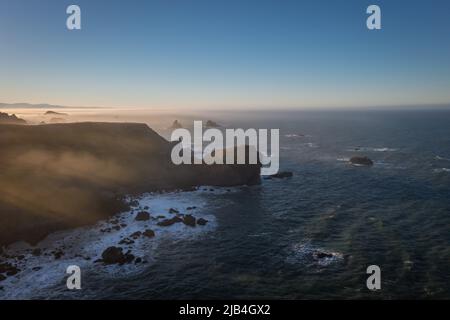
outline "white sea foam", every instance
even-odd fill
[[[435,158],[437,160],[450,161],[450,159],[445,157],[442,157],[438,155],[436,155]]]
[[[288,263],[295,264],[301,263],[302,264],[312,265],[316,265],[324,267],[337,262],[341,261],[344,257],[342,253],[331,251],[325,250],[314,246],[309,242],[304,243],[299,243],[292,245],[290,249],[290,253],[286,260]]]
[[[283,135],[287,138],[302,138],[306,136],[302,134],[285,134],[287,135]]]
[[[215,229],[216,225],[215,216],[211,214],[209,204],[211,196],[231,192],[235,192],[239,189],[203,187],[196,191],[188,192],[178,192],[163,194],[147,194],[139,199],[139,206],[136,210],[119,214],[108,220],[98,222],[96,225],[51,234],[36,247],[43,249],[40,256],[32,255],[30,246],[22,242],[11,245],[6,249],[6,253],[12,257],[25,256],[21,261],[11,258],[6,261],[13,262],[21,271],[17,275],[9,277],[0,283],[0,299],[25,299],[32,298],[59,284],[63,289],[67,278],[66,269],[69,265],[78,265],[84,273],[98,274],[104,277],[124,277],[142,272],[153,261],[155,250],[162,241],[177,241],[193,239]],[[102,251],[111,246],[123,247],[124,251],[130,250],[133,255],[142,259],[145,263],[105,266],[94,261],[101,258]],[[170,207],[184,214],[191,214],[197,218],[203,218],[209,221],[205,226],[189,227],[180,222],[168,227],[157,226],[158,216],[172,217],[175,215],[169,212]],[[154,238],[140,237],[131,245],[119,245],[120,241],[137,231],[143,232],[148,229],[153,230],[156,234]],[[147,206],[152,218],[146,221],[135,221],[136,213]],[[52,251],[61,250],[65,253],[61,258],[55,259]],[[122,225],[119,231],[110,228]],[[112,229],[110,232],[101,232],[106,229]],[[118,219],[117,224],[111,222]],[[186,209],[191,206],[191,210]]]
[[[350,147],[345,151],[354,152],[395,152],[399,150],[397,148],[379,147],[364,147],[359,146],[355,147]]]
[[[439,168],[432,170],[436,173],[446,173],[450,172],[450,168]]]

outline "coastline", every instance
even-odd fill
[[[31,299],[48,298],[52,296],[65,299],[77,294],[66,290],[64,283],[68,276],[65,269],[70,265],[78,265],[83,271],[84,277],[100,279],[107,281],[139,275],[151,266],[161,244],[169,242],[174,243],[196,239],[213,231],[218,226],[208,199],[212,196],[236,192],[236,188],[220,188],[209,186],[203,186],[194,191],[184,191],[161,193],[148,193],[132,199],[136,205],[129,210],[112,216],[108,219],[99,221],[94,225],[56,232],[49,235],[34,247],[22,241],[11,244],[4,253],[7,258],[3,261],[15,265],[20,271],[16,274],[7,278],[0,282],[0,299]],[[103,251],[110,246],[120,247],[134,255],[135,259],[131,263],[119,264],[104,264],[101,260]],[[207,222],[203,225],[190,226],[181,222],[168,226],[161,226],[157,224],[168,217],[191,215],[198,221],[203,218]],[[136,215],[146,209],[150,214],[150,218],[145,221],[136,221]],[[146,230],[154,230],[154,237],[147,237],[141,234]],[[131,243],[123,243],[123,239],[133,239]],[[139,237],[133,238],[132,234],[141,233]]]
[[[174,165],[170,159],[171,144],[146,125],[135,123],[114,123],[87,122],[29,126],[9,125],[0,125],[0,164],[4,169],[0,174],[0,247],[21,240],[36,244],[52,232],[89,225],[130,208],[123,195],[137,195],[157,191],[190,190],[201,185],[226,186],[250,185],[260,183],[260,165]]]

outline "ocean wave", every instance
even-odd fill
[[[302,138],[306,136],[302,134],[301,134],[285,134],[284,136],[287,138]]]
[[[83,274],[89,274],[109,279],[126,277],[133,274],[139,274],[148,267],[154,260],[155,251],[162,241],[184,241],[195,238],[216,228],[216,217],[207,213],[208,200],[205,196],[206,191],[200,190],[191,192],[177,192],[165,194],[149,194],[142,197],[138,200],[139,204],[133,211],[125,212],[91,226],[55,233],[50,235],[34,248],[23,242],[10,245],[5,251],[8,258],[5,262],[13,263],[20,271],[17,275],[8,277],[0,283],[0,299],[30,299],[42,296],[57,297],[68,293],[65,283],[67,278],[66,269],[68,265],[76,265],[80,267]],[[122,265],[104,265],[95,262],[101,257],[103,251],[110,246],[122,247],[125,252],[130,251],[136,258],[140,258],[141,262]],[[204,226],[191,227],[179,222],[166,227],[156,225],[158,220],[171,217],[175,214],[169,212],[171,208],[185,214],[191,214],[197,219],[202,218],[208,221]],[[146,221],[135,221],[136,213],[141,210],[149,210],[151,218]],[[155,232],[155,238],[149,238],[142,236],[135,238],[129,238],[133,233],[142,232],[149,229]],[[131,241],[120,244],[123,239],[133,239]],[[38,255],[32,252],[37,249],[41,252]],[[207,193],[211,193],[209,187]]]
[[[450,168],[436,168],[438,169],[434,169],[433,172],[438,173],[446,173],[450,172]]]
[[[319,147],[318,144],[312,142],[309,142],[301,144],[310,148],[317,148]]]
[[[397,148],[381,147],[364,147],[358,146],[356,147],[350,147],[346,149],[346,151],[353,152],[395,152],[399,150]]]
[[[436,155],[435,158],[435,160],[450,161],[450,159],[445,157],[442,157],[438,155]]]

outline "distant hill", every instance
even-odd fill
[[[53,109],[68,108],[64,106],[45,104],[40,104],[20,103],[0,103],[0,109],[10,108],[13,109],[17,108],[18,109],[27,109],[32,108],[30,109],[36,108],[49,109]]]
[[[0,112],[0,124],[19,124],[23,125],[26,124],[26,121],[20,118],[19,118],[14,114],[10,115],[6,113]]]

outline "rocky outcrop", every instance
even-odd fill
[[[157,223],[158,226],[162,226],[167,227],[165,226],[170,226],[176,223],[183,222],[183,221],[180,217],[176,216],[170,219],[166,219],[161,221]]]
[[[66,113],[57,112],[49,110],[50,111],[46,111],[44,114],[44,115],[49,116],[49,115],[58,116],[68,116],[68,114]]]
[[[350,159],[350,163],[353,165],[360,166],[371,166],[374,164],[372,160],[365,156],[355,156]]]
[[[0,125],[0,246],[21,240],[34,244],[51,232],[95,223],[112,215],[130,209],[125,197],[150,192],[177,190],[192,190],[201,185],[225,186],[251,185],[260,183],[260,165],[174,165],[171,160],[171,152],[173,144],[164,139],[146,125],[133,123],[69,123],[67,124],[50,124],[39,126]]]
[[[141,234],[145,237],[150,238],[156,237],[155,236],[155,232],[153,230],[149,229],[148,229],[146,230]]]
[[[217,123],[211,120],[207,120],[206,124],[205,125],[206,128],[222,128],[220,127],[222,126]]]
[[[101,262],[105,264],[123,264],[130,263],[134,260],[135,256],[128,252],[124,254],[122,248],[113,246],[108,248],[102,253],[102,258]]]
[[[289,171],[282,171],[275,174],[269,176],[266,178],[270,179],[274,178],[279,179],[289,178],[293,176],[293,173]]]
[[[183,128],[183,127],[179,121],[177,120],[175,120],[171,126],[170,129],[176,129]]]
[[[22,119],[17,117],[15,114],[10,115],[6,113],[0,112],[0,124],[12,124],[23,125],[27,124],[25,120]]]
[[[145,211],[142,211],[138,213],[135,218],[136,221],[146,221],[150,219],[150,215],[149,213]]]
[[[191,215],[185,215],[183,218],[183,223],[188,226],[195,227],[196,225],[196,219]]]

